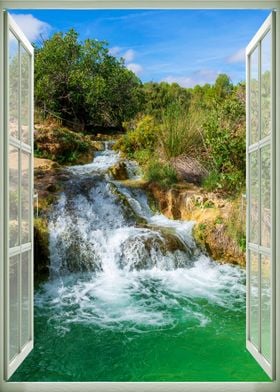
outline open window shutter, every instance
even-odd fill
[[[275,14],[273,11],[248,46],[246,52],[247,74],[246,80],[247,96],[247,150],[246,154],[247,166],[247,318],[247,348],[253,356],[271,378],[275,378],[275,246],[275,123]]]
[[[7,12],[5,18],[5,81],[6,85],[5,92],[5,160],[6,166],[5,175],[5,225],[6,241],[5,246],[6,250],[5,257],[5,306],[6,321],[5,330],[5,343],[6,379],[11,376],[33,348],[33,63],[34,59],[33,48],[19,28]]]

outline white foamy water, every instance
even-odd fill
[[[85,165],[78,165],[69,167],[68,170],[72,173],[78,175],[83,175],[93,173],[105,173],[109,168],[117,163],[120,159],[120,157],[118,153],[112,150],[107,149],[109,144],[105,144],[105,150],[100,152],[96,152],[94,157],[93,162],[90,163]]]
[[[233,310],[244,302],[244,274],[242,270],[231,266],[219,265],[210,261],[207,257],[201,256],[191,268],[181,268],[167,271],[156,267],[148,270],[133,271],[113,270],[108,274],[106,271],[91,275],[77,274],[57,279],[45,285],[44,290],[36,296],[36,303],[40,307],[53,309],[53,318],[63,327],[68,324],[75,323],[84,323],[110,329],[133,331],[144,331],[151,327],[159,329],[173,327],[179,322],[185,322],[187,327],[198,326],[203,327],[211,321],[211,317],[204,311],[204,307],[211,305]],[[199,299],[205,301],[200,307],[197,303]],[[178,312],[181,317],[178,321]]]
[[[56,321],[56,326],[62,331],[67,331],[67,325],[73,323],[84,323],[110,329],[145,332],[150,328],[173,328],[180,322],[185,322],[186,328],[203,327],[211,321],[211,315],[204,308],[213,306],[234,310],[244,306],[244,271],[233,266],[216,264],[196,248],[192,235],[193,222],[171,220],[160,214],[156,214],[150,209],[146,194],[143,190],[126,188],[121,184],[111,180],[105,175],[108,168],[116,163],[119,157],[115,152],[108,150],[99,154],[91,165],[71,167],[72,174],[80,174],[69,185],[57,204],[49,224],[50,238],[51,280],[42,286],[36,297],[38,308],[51,313],[48,319]],[[90,183],[89,173],[97,173],[104,175]],[[137,221],[141,217],[141,224]]]

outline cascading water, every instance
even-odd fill
[[[111,328],[144,328],[151,325],[160,327],[172,325],[178,321],[169,314],[169,308],[174,307],[177,301],[183,297],[188,298],[188,304],[182,311],[188,323],[202,326],[209,321],[209,317],[199,311],[193,311],[192,298],[201,297],[223,306],[233,306],[243,295],[244,286],[240,282],[242,270],[235,270],[232,275],[232,267],[217,265],[199,252],[196,248],[191,235],[193,222],[172,221],[160,214],[153,213],[149,207],[146,195],[143,190],[129,188],[111,179],[107,172],[108,168],[119,161],[119,156],[106,145],[104,152],[100,153],[91,164],[69,168],[73,176],[61,197],[50,220],[50,251],[52,279],[48,286],[57,285],[57,290],[51,292],[61,318],[61,325],[79,321],[100,325]],[[68,316],[68,308],[71,302],[79,305],[77,311]],[[73,273],[89,272],[83,277],[70,276]],[[124,322],[131,322],[130,327]]]
[[[244,346],[245,274],[242,269],[228,265],[221,265],[211,260],[197,249],[192,237],[193,222],[173,221],[151,210],[144,190],[129,186],[124,182],[112,180],[107,170],[121,159],[119,155],[111,149],[112,143],[104,143],[105,150],[96,155],[91,164],[69,167],[70,178],[55,207],[49,222],[50,242],[51,274],[49,281],[38,288],[35,298],[36,343],[34,352],[18,372],[14,380],[67,381],[138,381],[237,380],[263,379],[264,375],[240,346]],[[139,178],[139,171],[135,162],[127,162],[128,173],[134,180]],[[249,364],[244,370],[240,369],[239,362]]]

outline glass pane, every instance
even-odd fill
[[[261,311],[262,339],[262,343],[261,352],[270,363],[271,358],[270,347],[270,341],[271,337],[270,333],[271,325],[271,278],[270,280],[271,266],[270,257],[266,256],[261,256],[261,283],[262,287],[261,296]]]
[[[18,169],[19,159],[19,151],[16,147],[9,146],[9,246],[12,247],[19,245],[19,195],[18,191],[19,179],[19,173]]]
[[[252,243],[258,244],[258,228],[259,200],[259,196],[258,173],[258,153],[257,151],[250,154],[250,190],[249,188],[250,194],[250,237],[249,241]]]
[[[22,320],[21,343],[22,348],[30,339],[30,292],[29,288],[30,284],[30,252],[25,252],[22,256],[22,261],[21,265],[22,269],[22,277],[21,275],[22,281],[22,309],[21,307],[22,315]]]
[[[270,144],[261,149],[261,245],[266,247],[270,247],[271,218],[271,208],[270,204],[271,194],[271,163]]]
[[[259,343],[258,335],[259,327],[258,328],[259,322],[259,298],[258,269],[258,256],[255,252],[250,252],[250,269],[251,273],[250,282],[250,341],[258,347]]]
[[[261,51],[262,54],[261,59],[261,71],[262,69],[261,76],[261,136],[262,138],[268,135],[271,131],[271,31],[265,37],[262,42]]]
[[[19,93],[20,89],[19,84],[20,83],[19,76],[19,45],[18,41],[14,35],[9,31],[9,131],[10,135],[14,137],[19,138]]]
[[[9,359],[12,360],[19,351],[19,338],[18,321],[19,293],[18,288],[19,284],[18,283],[19,276],[19,255],[10,258],[9,275]]]
[[[30,237],[30,155],[22,152],[21,157],[21,167],[22,171],[21,186],[21,200],[22,208],[21,212],[22,216],[21,227],[21,242],[24,243],[29,242],[31,238]]]
[[[259,51],[258,46],[251,55],[250,60],[250,132],[250,144],[253,144],[257,142],[259,138],[258,134],[259,126],[259,81],[258,72],[259,68],[258,64],[259,58]]]
[[[21,138],[24,143],[30,144],[30,89],[31,85],[30,76],[30,67],[31,65],[30,60],[30,56],[21,45]]]

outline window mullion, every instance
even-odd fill
[[[261,318],[262,300],[261,296],[262,292],[262,288],[261,287],[262,283],[261,278],[261,254],[258,250],[258,308],[259,306],[258,313],[258,339],[259,351],[261,351],[262,343],[262,328],[261,324],[262,322]],[[261,225],[262,227],[261,220],[261,180],[262,176],[261,169],[261,147],[259,144],[258,151],[258,249],[261,245]],[[261,113],[261,89],[262,85],[261,80],[261,73],[262,51],[261,42],[259,42],[258,47],[259,52],[258,61],[258,83],[259,87],[258,96],[259,94],[258,100],[258,104],[259,108],[258,113],[258,140],[260,143],[261,137],[261,122],[262,118]]]

